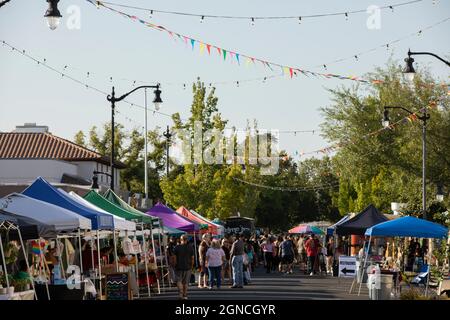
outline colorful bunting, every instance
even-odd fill
[[[240,57],[250,58],[254,62],[256,60],[262,63],[265,67],[267,67],[272,71],[274,71],[273,67],[280,67],[284,75],[289,74],[292,79],[295,71],[294,70],[300,71],[303,75],[307,76],[306,72],[307,73],[314,76],[320,76],[326,78],[332,77],[337,79],[346,80],[350,80],[359,82],[364,83],[382,83],[382,80],[368,80],[362,79],[356,76],[345,76],[334,74],[324,74],[322,73],[304,70],[290,66],[283,65],[276,63],[265,61],[257,58],[234,52],[215,46],[219,53],[223,55],[223,59],[226,60],[227,52],[231,55],[231,61],[233,61],[233,55],[235,55],[238,63],[240,66]],[[185,40],[186,44],[189,39],[193,50],[196,41],[204,45],[200,45],[200,52],[202,52],[205,44],[208,47],[208,53],[212,45],[203,42],[199,40],[189,37],[167,29],[162,26],[152,24],[143,20],[139,19],[135,16],[130,16],[120,11],[110,7],[106,5],[101,1],[96,1],[99,5],[112,11],[118,14],[129,16],[133,20],[137,19],[142,22],[147,26],[161,31],[165,31],[170,34],[174,34],[178,36],[182,36]],[[93,3],[95,2],[92,0],[86,0],[87,1]]]

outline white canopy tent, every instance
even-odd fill
[[[81,229],[86,230],[92,229],[91,220],[61,207],[26,196],[18,193],[13,193],[0,199],[0,205],[4,211],[14,214],[25,216],[49,225],[53,225],[57,231],[73,231]]]
[[[98,211],[104,214],[107,214],[113,216],[114,221],[114,225],[117,230],[124,231],[135,231],[136,229],[136,223],[114,215],[96,206],[83,198],[74,192],[72,191],[68,193],[70,197],[72,197],[74,201],[75,201],[94,210]]]

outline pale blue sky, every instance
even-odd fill
[[[260,66],[248,67],[220,59],[214,51],[209,58],[205,51],[203,55],[180,42],[175,42],[167,35],[121,17],[105,9],[98,10],[84,0],[61,0],[59,6],[63,17],[58,30],[50,31],[43,17],[48,4],[43,0],[13,0],[0,9],[0,40],[4,40],[34,56],[45,58],[49,64],[61,69],[67,64],[67,73],[108,92],[114,83],[118,95],[132,89],[132,82],[124,79],[163,83],[163,103],[161,111],[168,113],[180,112],[183,117],[188,115],[191,102],[190,83],[198,76],[207,83],[221,81],[242,81],[238,88],[235,84],[217,85],[220,111],[229,122],[229,126],[244,128],[247,120],[257,119],[261,128],[287,130],[317,129],[322,119],[317,108],[331,104],[327,88],[334,88],[339,85],[353,85],[352,81],[329,80],[300,76],[296,79],[280,78],[264,83],[260,81],[244,84],[243,80],[272,74]],[[257,21],[254,27],[247,20],[210,20],[200,23],[198,18],[154,14],[152,21],[173,30],[221,47],[271,61],[320,72],[323,68],[312,67],[340,58],[349,56],[407,35],[450,16],[450,1],[425,0],[420,3],[381,12],[381,30],[369,30],[366,26],[367,14],[350,15],[347,22],[343,16],[304,20],[300,26],[296,20]],[[52,133],[70,140],[79,129],[86,131],[93,125],[100,125],[110,120],[110,106],[105,97],[65,79],[2,46],[0,52],[0,131],[11,131],[15,125],[31,122],[49,126]],[[388,5],[405,2],[401,0],[383,1],[363,0],[277,1],[246,0],[210,1],[203,0],[173,1],[113,0],[115,2],[158,9],[213,14],[256,16],[279,15],[305,15],[318,13],[364,9],[371,5]],[[394,50],[382,49],[359,57],[359,62],[353,59],[327,66],[329,72],[346,75],[361,75],[386,62],[390,55],[402,63],[408,49],[419,51],[429,51],[448,57],[450,46],[448,33],[450,21],[390,47]],[[328,144],[317,134],[280,134],[280,146],[290,152],[315,150]],[[448,81],[449,72],[444,64],[430,57],[415,57],[419,65],[429,65],[433,73]],[[71,5],[78,5],[81,10],[81,30],[69,30],[66,26],[68,15],[65,10]],[[118,110],[143,124],[143,111],[120,102]],[[171,124],[168,117],[149,114],[149,128]],[[137,15],[147,20],[149,16],[144,12],[122,9],[128,13]],[[125,121],[121,114],[116,119],[130,129],[137,124]],[[143,92],[138,92],[130,100],[143,104]],[[181,83],[188,83],[184,91]]]

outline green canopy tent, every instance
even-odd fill
[[[83,198],[98,207],[110,213],[123,218],[127,220],[136,220],[139,222],[148,223],[152,223],[153,219],[149,216],[142,213],[140,214],[127,210],[120,206],[99,195],[96,191],[90,190]]]

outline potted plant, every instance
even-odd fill
[[[3,295],[8,294],[7,287],[6,276],[7,275],[3,274],[1,275],[0,276],[0,286],[1,286],[0,290],[0,294]],[[13,280],[12,276],[8,274],[8,278],[10,287],[14,288],[12,284]]]
[[[20,248],[16,242],[14,241],[10,241],[5,247],[5,261],[7,265],[15,263],[18,257]]]
[[[12,282],[16,292],[20,292],[24,291],[29,290],[30,286],[30,280],[28,279],[13,279]]]

